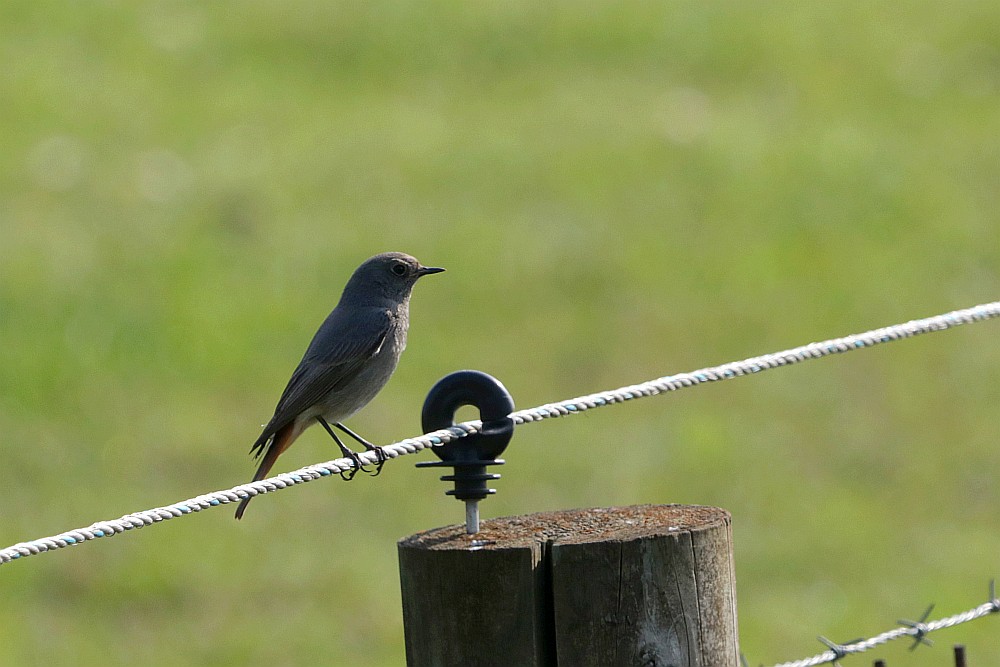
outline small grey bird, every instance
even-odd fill
[[[401,252],[377,254],[360,265],[351,276],[337,305],[319,328],[279,400],[273,416],[250,450],[254,457],[262,459],[253,481],[264,479],[278,457],[312,424],[319,422],[337,443],[344,455],[353,459],[356,468],[344,479],[351,479],[362,466],[358,455],[344,445],[331,428],[331,424],[378,454],[379,465],[374,474],[378,474],[385,459],[381,449],[359,436],[341,423],[369,403],[389,380],[405,347],[409,320],[409,302],[413,285],[421,276],[442,272],[444,268],[424,267],[413,257]],[[236,511],[236,518],[241,519],[251,497],[242,500]]]

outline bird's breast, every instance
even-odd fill
[[[369,403],[387,383],[397,366],[399,358],[406,344],[406,329],[401,327],[393,327],[376,353],[366,362],[358,373],[349,381],[336,388],[321,400],[318,406],[323,410],[322,414],[327,421],[336,422],[345,420]]]

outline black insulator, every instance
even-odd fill
[[[505,462],[497,457],[503,452],[513,435],[514,424],[509,415],[514,411],[514,403],[510,394],[499,380],[481,371],[465,370],[447,375],[435,384],[426,398],[422,412],[422,426],[425,433],[455,427],[454,415],[459,408],[467,405],[478,408],[483,425],[481,431],[432,448],[441,461],[416,463],[417,467],[454,467],[454,474],[442,476],[441,480],[454,482],[454,489],[445,492],[463,501],[480,500],[496,491],[486,486],[489,481],[499,479],[501,475],[485,471],[487,466],[501,465]]]

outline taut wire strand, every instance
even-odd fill
[[[864,652],[894,640],[908,637],[915,641],[914,648],[920,643],[929,643],[925,636],[929,633],[948,628],[1000,612],[1000,601],[996,598],[995,583],[990,581],[989,600],[973,608],[951,616],[931,621],[922,620],[918,622],[901,620],[897,622],[902,626],[867,639],[858,640],[842,645],[833,643],[822,637],[818,638],[831,649],[816,655],[791,662],[781,663],[773,667],[811,667],[833,663],[849,655]]]
[[[510,416],[516,425],[580,413],[592,409],[698,385],[758,373],[769,369],[894,341],[922,334],[1000,317],[1000,301],[996,301],[845,337],[813,343],[783,351],[671,376],[666,376],[646,382],[513,412]],[[341,458],[304,467],[269,478],[202,495],[165,506],[128,514],[118,519],[100,521],[89,526],[17,544],[0,550],[0,564],[96,539],[115,535],[246,498],[301,484],[348,470],[354,465],[349,458]],[[482,425],[480,420],[472,420],[449,428],[410,438],[386,446],[382,449],[388,458],[395,458],[453,441],[479,431]],[[376,452],[366,451],[358,454],[363,463],[376,464]]]

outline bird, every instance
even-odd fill
[[[378,466],[373,474],[378,475],[386,458],[382,450],[346,427],[342,422],[367,405],[385,385],[395,370],[406,343],[409,320],[409,304],[412,288],[422,276],[443,272],[444,268],[424,266],[412,256],[399,252],[389,252],[376,255],[364,261],[351,275],[336,306],[317,331],[279,399],[273,415],[249,451],[261,463],[252,481],[264,479],[280,454],[287,450],[308,427],[318,422],[336,442],[344,456],[352,459],[355,467],[343,477],[349,480],[360,470],[365,470],[358,455],[343,444],[331,426],[336,427],[376,454]],[[247,496],[238,506],[235,517],[241,519],[252,496]]]

